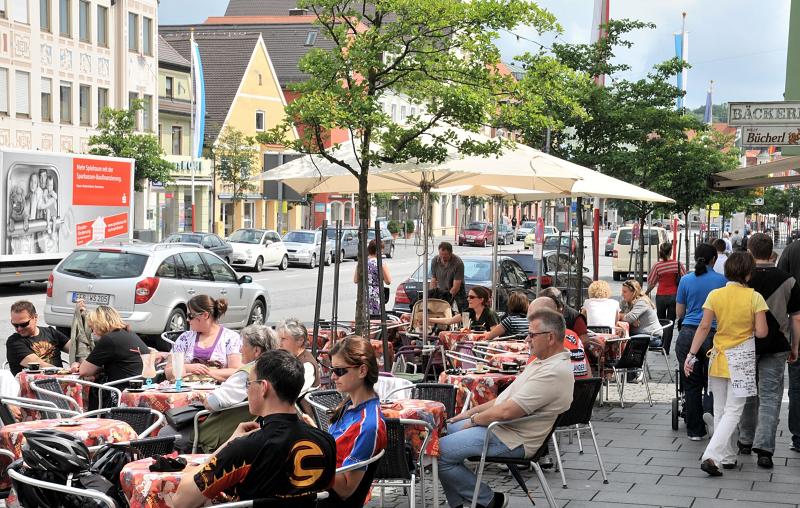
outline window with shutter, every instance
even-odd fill
[[[15,89],[16,101],[16,115],[20,117],[30,118],[30,74],[22,71],[16,71]]]
[[[0,114],[8,114],[8,93],[9,89],[8,84],[8,69],[0,68]],[[1,3],[4,0],[0,0]]]
[[[41,78],[41,117],[42,121],[52,121],[52,80],[49,78]]]
[[[29,24],[29,0],[16,0],[13,5],[12,15],[14,20],[20,23]]]

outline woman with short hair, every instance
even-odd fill
[[[316,360],[307,348],[308,332],[306,326],[299,320],[294,318],[290,318],[279,323],[277,327],[277,335],[279,339],[280,348],[291,353],[303,363],[305,380],[301,393],[302,394],[309,390],[310,388],[319,386],[319,365]]]
[[[581,311],[586,317],[587,327],[590,329],[594,327],[601,327],[608,328],[610,333],[614,331],[616,324],[617,315],[620,309],[619,302],[611,298],[611,290],[609,284],[605,281],[599,280],[591,283],[587,289],[589,298],[584,301]]]
[[[105,383],[142,375],[142,363],[141,354],[149,353],[149,349],[137,334],[130,331],[117,311],[112,307],[101,305],[87,314],[87,323],[95,337],[95,347],[88,356],[80,365],[78,373],[82,377],[97,376],[102,368]]]
[[[515,291],[509,296],[507,306],[507,312],[499,324],[492,327],[486,337],[487,340],[502,336],[527,334],[529,324],[527,319],[528,301],[527,295],[521,291]]]

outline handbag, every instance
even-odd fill
[[[384,302],[387,303],[388,303],[390,296],[390,288],[385,286],[383,287],[384,297]]]
[[[193,404],[187,406],[177,407],[168,409],[165,413],[165,417],[168,425],[177,430],[181,430],[193,424],[195,415],[206,408],[201,404]]]

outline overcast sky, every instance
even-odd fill
[[[657,63],[674,56],[673,32],[680,32],[682,12],[687,12],[687,30],[689,34],[689,69],[686,105],[691,108],[705,104],[709,80],[714,80],[714,102],[783,100],[790,1],[786,0],[726,0],[722,2],[706,0],[611,0],[611,19],[631,18],[654,22],[657,29],[636,32],[630,37],[635,45],[617,56],[632,67],[629,77],[642,77]],[[591,32],[593,0],[539,0],[538,4],[555,15],[564,30],[559,39],[569,42],[588,42]],[[227,5],[226,0],[161,0],[159,10],[159,24],[199,23],[209,16],[223,15]],[[510,34],[503,34],[498,42],[505,61],[512,61],[515,55],[539,49],[536,45]],[[539,35],[534,31],[523,27],[514,32],[549,46],[553,35]]]

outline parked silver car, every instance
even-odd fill
[[[146,335],[188,329],[186,302],[195,295],[206,294],[214,298],[226,298],[229,304],[227,312],[219,321],[229,328],[240,328],[249,324],[266,322],[270,309],[270,299],[266,290],[247,275],[239,277],[223,259],[204,248],[185,244],[149,244],[134,242],[109,242],[76,248],[55,267],[48,280],[44,316],[47,324],[62,327],[71,327],[76,300],[83,299],[89,308],[99,305],[108,305],[115,308],[136,333]]]
[[[309,268],[313,268],[317,266],[320,258],[322,257],[321,250],[321,231],[301,230],[289,231],[283,238],[283,243],[286,248],[288,255],[288,259],[290,263],[301,264]],[[324,263],[329,266],[333,259],[335,248],[335,243],[329,237],[326,241],[327,246],[324,255]]]
[[[516,240],[524,240],[526,236],[535,230],[536,225],[536,221],[523,221],[517,229],[516,234]]]

